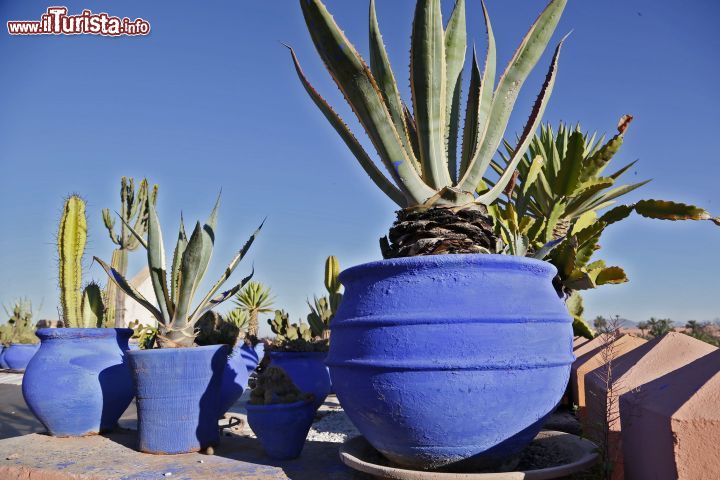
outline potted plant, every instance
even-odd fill
[[[504,463],[529,443],[562,396],[572,365],[572,321],[551,284],[557,270],[547,262],[512,255],[496,234],[488,208],[507,187],[538,126],[553,88],[562,41],[556,48],[544,84],[514,149],[515,155],[490,188],[477,194],[486,171],[501,142],[519,91],[549,43],[567,1],[552,0],[531,27],[496,85],[496,47],[487,11],[488,50],[483,73],[473,58],[465,121],[461,122],[460,94],[467,43],[464,0],[458,0],[445,29],[439,0],[417,0],[411,43],[411,69],[412,111],[402,102],[380,33],[372,0],[370,12],[370,66],[366,64],[320,0],[302,0],[300,4],[310,34],[318,53],[367,133],[391,179],[387,179],[339,116],[308,82],[293,51],[291,55],[302,85],[377,185],[401,208],[387,238],[381,241],[384,260],[350,268],[339,275],[346,292],[334,321],[328,358],[334,391],[351,420],[373,447],[395,463],[412,468],[476,468]]]
[[[25,370],[29,362],[38,350],[38,340],[35,334],[35,327],[33,321],[32,305],[26,300],[17,300],[13,306],[12,311],[5,310],[9,317],[7,323],[0,328],[0,338],[4,344],[1,361],[5,368],[20,371]]]
[[[155,342],[157,348],[132,351],[128,353],[136,392],[138,409],[139,450],[146,453],[175,454],[202,450],[216,445],[219,440],[218,424],[220,387],[229,351],[226,345],[195,346],[196,324],[204,314],[233,296],[250,280],[252,274],[230,289],[220,293],[220,289],[247,253],[259,230],[255,232],[231,261],[220,278],[193,309],[192,303],[209,264],[213,250],[219,203],[219,198],[206,223],[197,222],[189,240],[181,218],[179,231],[170,271],[166,270],[165,252],[160,224],[154,204],[148,200],[147,207],[149,214],[146,240],[129,228],[146,249],[152,284],[158,305],[152,304],[112,267],[99,259],[95,258],[120,289],[149,311],[158,320],[158,330]]]
[[[297,386],[304,392],[313,393],[315,410],[320,407],[329,393],[331,388],[330,378],[325,362],[328,350],[328,340],[323,338],[323,330],[318,330],[315,326],[301,322],[297,324],[290,322],[289,315],[283,310],[277,310],[273,319],[267,321],[276,337],[265,348],[266,353],[269,357],[269,364],[283,369]]]
[[[124,353],[128,350],[128,341],[132,333],[131,329],[104,328],[104,305],[100,286],[91,282],[82,288],[82,262],[87,236],[87,223],[84,201],[76,194],[65,200],[57,237],[60,294],[63,325],[68,328],[41,328],[36,333],[41,342],[39,350],[28,365],[22,384],[23,396],[31,411],[53,436],[77,436],[92,435],[115,428],[120,417],[132,401],[133,393],[130,373]]]
[[[301,392],[282,368],[274,366],[269,366],[256,374],[252,381],[253,382],[250,399],[246,407],[248,423],[259,440],[268,456],[274,459],[287,460],[296,458],[300,455],[314,418],[313,394]]]
[[[634,212],[643,217],[664,220],[708,220],[720,225],[720,220],[698,206],[664,200],[646,199],[630,204],[616,205],[618,199],[647,184],[649,180],[626,184],[621,184],[621,177],[636,164],[637,160],[627,164],[609,174],[604,173],[624,142],[624,137],[633,117],[625,114],[618,123],[616,134],[606,141],[595,133],[582,132],[578,123],[575,128],[561,122],[555,129],[549,124],[543,126],[533,139],[527,152],[517,166],[518,176],[515,186],[507,191],[507,198],[491,207],[490,211],[505,241],[509,243],[521,243],[531,250],[538,250],[547,241],[561,242],[549,253],[547,259],[559,270],[554,282],[559,294],[564,298],[574,321],[574,334],[592,338],[594,332],[583,318],[582,298],[579,292],[605,285],[618,284],[629,281],[624,270],[618,266],[608,266],[594,254],[600,249],[600,240],[605,228],[626,218]],[[493,162],[493,168],[500,170],[509,163],[514,154],[512,145],[506,141],[506,153],[500,152],[500,162]]]
[[[229,313],[229,319],[238,325],[243,325],[241,330],[244,334],[243,341],[238,343],[240,356],[246,364],[249,374],[256,368],[261,359],[263,344],[258,340],[259,328],[259,314],[273,312],[274,297],[271,292],[270,288],[259,282],[251,281],[236,296],[234,301],[236,308]]]

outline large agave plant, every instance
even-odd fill
[[[99,258],[94,257],[120,289],[153,314],[159,323],[157,341],[160,347],[192,347],[196,335],[195,324],[204,314],[233,296],[251,279],[252,273],[230,289],[218,294],[221,287],[228,279],[250,248],[261,228],[262,224],[247,241],[228,265],[220,278],[193,309],[193,300],[207,270],[213,252],[219,204],[219,197],[206,223],[198,222],[188,240],[182,219],[175,249],[169,279],[167,274],[165,252],[160,224],[154,204],[148,196],[147,203],[148,215],[147,241],[127,224],[129,229],[146,249],[151,281],[158,305],[154,306],[117,271]]]
[[[488,38],[487,53],[482,74],[474,52],[471,67],[470,89],[465,101],[461,102],[462,77],[466,62],[467,42],[465,1],[458,0],[446,27],[442,23],[441,0],[418,0],[414,18],[410,57],[410,79],[412,95],[412,112],[400,96],[398,87],[379,28],[374,0],[370,1],[370,62],[369,66],[339,28],[321,0],[301,0],[300,4],[312,39],[324,63],[366,132],[390,178],[381,171],[345,123],[305,77],[295,53],[291,51],[297,74],[309,95],[341,137],[376,185],[401,207],[432,206],[468,207],[489,205],[501,194],[523,156],[541,119],[553,89],[562,41],[557,46],[544,82],[526,125],[514,148],[515,154],[493,187],[479,195],[475,193],[501,142],[520,89],[545,50],[566,5],[566,0],[552,0],[531,27],[496,84],[496,46],[490,21],[484,3],[483,9]],[[462,106],[466,111],[463,122]]]

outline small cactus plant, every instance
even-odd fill
[[[287,404],[301,401],[312,402],[315,396],[311,393],[305,393],[301,392],[288,375],[282,368],[274,366],[270,366],[253,375],[250,380],[251,393],[249,403],[255,405]]]
[[[193,347],[197,333],[195,326],[203,315],[235,295],[252,278],[252,273],[246,277],[238,284],[226,291],[217,293],[245,256],[262,227],[258,228],[233,258],[218,281],[214,283],[209,291],[193,309],[192,302],[207,270],[213,252],[220,200],[219,196],[206,224],[197,223],[188,240],[182,220],[169,274],[166,268],[165,249],[159,220],[154,204],[148,196],[146,204],[149,213],[148,217],[147,240],[132,228],[128,227],[142,245],[146,248],[152,286],[158,303],[157,307],[151,303],[124,278],[118,271],[97,257],[94,258],[103,268],[111,279],[120,289],[153,314],[158,322],[157,345],[162,348]]]
[[[307,319],[312,331],[313,336],[325,339],[329,339],[330,333],[330,324],[336,313],[342,300],[341,285],[339,281],[339,262],[335,256],[329,256],[326,261],[325,266],[325,285],[328,295],[320,298],[314,297],[313,305],[308,302],[311,312],[308,314]]]
[[[0,342],[3,344],[31,344],[39,341],[35,334],[35,325],[33,321],[33,312],[31,302],[24,299],[16,300],[11,310],[4,306],[6,314],[9,316],[7,323],[0,327]]]
[[[152,203],[156,203],[158,188],[156,184],[150,192],[147,180],[143,178],[136,192],[134,179],[122,176],[120,188],[121,205],[118,214],[122,222],[117,233],[115,229],[115,220],[109,209],[102,209],[103,221],[111,240],[117,247],[113,252],[110,265],[124,276],[127,272],[128,252],[136,250],[142,243],[129,231],[129,225],[144,238],[147,228],[148,220],[147,199],[149,198]],[[107,311],[105,320],[108,326],[125,327],[125,294],[120,291],[113,282],[108,282],[106,291]]]
[[[300,352],[326,351],[328,347],[328,341],[315,333],[309,324],[300,322],[300,324],[290,323],[289,315],[283,310],[276,310],[273,318],[267,321],[270,326],[272,331],[276,336],[273,342],[269,345],[269,349],[277,351]]]
[[[83,199],[77,195],[72,195],[65,200],[57,237],[57,242],[59,273],[59,284],[62,315],[65,327],[80,328],[99,328],[105,325],[104,317],[105,309],[102,292],[99,286],[94,283],[89,283],[83,290],[82,285],[82,263],[87,237],[87,220],[85,210],[86,205]]]

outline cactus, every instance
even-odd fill
[[[252,281],[241,290],[236,296],[234,303],[241,309],[247,312],[248,316],[248,322],[247,333],[248,337],[257,338],[259,327],[259,314],[271,312],[274,300],[270,289],[259,282]]]
[[[342,293],[339,292],[342,287],[338,277],[340,269],[338,259],[334,256],[330,256],[326,259],[325,268],[325,285],[328,295],[320,298],[314,297],[313,304],[308,303],[310,310],[307,319],[314,337],[321,337],[326,340],[329,339],[330,332],[329,328],[342,300]]]
[[[11,310],[3,305],[3,307],[8,317],[8,321],[4,325],[0,326],[0,343],[5,344],[27,344],[36,343],[40,340],[35,336],[35,325],[33,321],[33,311],[31,301],[24,299],[16,300]]]
[[[300,5],[310,36],[323,62],[368,136],[389,176],[383,173],[347,125],[306,78],[295,52],[290,48],[291,59],[302,86],[348,147],[368,175],[382,191],[402,209],[388,239],[380,240],[384,258],[451,253],[494,253],[497,238],[486,210],[500,195],[510,181],[540,123],[554,87],[563,39],[557,45],[542,87],[515,148],[515,154],[492,188],[482,189],[482,180],[502,140],[521,88],[547,47],[568,0],[551,0],[527,33],[496,85],[496,45],[487,10],[482,4],[488,40],[488,47],[483,74],[473,53],[464,127],[460,132],[462,76],[467,52],[465,0],[458,0],[445,29],[442,17],[441,0],[417,0],[411,40],[410,63],[412,111],[400,97],[398,85],[390,64],[377,19],[374,0],[370,1],[370,62],[369,66],[345,36],[321,0],[301,0]],[[429,222],[439,226],[434,229],[426,228]]]
[[[321,338],[313,328],[309,324],[300,322],[300,324],[290,323],[289,315],[283,310],[276,310],[273,319],[267,319],[272,331],[276,336],[274,340],[268,347],[272,350],[278,351],[299,352],[305,352],[326,351],[328,346],[328,339]]]
[[[103,268],[111,279],[122,291],[151,312],[158,322],[157,345],[162,348],[192,347],[197,333],[195,326],[203,315],[235,295],[252,278],[252,273],[228,290],[218,294],[219,290],[228,279],[244,257],[262,228],[262,223],[233,258],[219,279],[193,309],[192,302],[207,270],[213,251],[220,199],[219,195],[217,201],[207,221],[203,225],[198,221],[189,239],[186,235],[182,216],[171,269],[169,276],[166,267],[166,261],[161,229],[155,206],[150,197],[145,200],[148,212],[147,241],[128,224],[129,230],[146,249],[151,281],[158,305],[153,305],[138,291],[115,269],[97,257],[94,258]]]
[[[302,401],[310,402],[314,400],[314,395],[311,393],[304,393],[300,391],[289,376],[282,368],[274,366],[269,366],[251,377],[250,383],[251,391],[249,403],[255,405],[287,404]]]
[[[137,319],[128,323],[128,327],[133,330],[132,338],[137,339],[140,349],[152,349],[155,343],[155,339],[157,335],[157,328],[150,325],[143,325]]]
[[[57,236],[60,300],[64,326],[75,328],[99,328],[104,326],[104,316],[105,308],[100,288],[92,282],[82,289],[82,260],[87,239],[87,220],[85,210],[85,202],[77,195],[72,195],[65,200]]]
[[[122,221],[117,234],[115,230],[115,220],[109,209],[102,209],[103,221],[111,240],[118,248],[113,251],[110,265],[124,276],[127,274],[128,252],[136,250],[142,243],[129,231],[129,224],[142,238],[146,234],[148,219],[147,203],[148,195],[152,204],[156,204],[158,188],[157,184],[153,186],[152,192],[150,192],[146,178],[142,180],[136,193],[134,179],[122,176],[121,181],[121,206],[118,214]],[[106,320],[108,326],[125,327],[125,295],[119,290],[113,282],[108,282],[106,290],[107,307]]]
[[[226,344],[232,347],[237,343],[240,335],[240,330],[233,322],[229,321],[221,315],[213,311],[208,311],[198,321],[196,325],[196,336],[195,343],[199,345],[211,345]]]

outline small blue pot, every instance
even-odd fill
[[[247,344],[243,343],[239,348],[239,352],[243,359],[245,363],[248,374],[253,373],[260,361],[260,357],[255,349]]]
[[[331,385],[329,372],[325,364],[325,359],[328,352],[283,352],[269,351],[271,365],[283,368],[295,384],[302,392],[309,393],[313,393],[315,397],[314,405],[316,409],[320,407],[329,393]]]
[[[452,468],[459,470],[494,467],[517,454],[536,436],[544,419],[560,401],[569,377],[572,360],[572,321],[551,283],[557,269],[548,263],[514,256],[477,254],[425,256],[379,261],[350,268],[339,275],[345,290],[343,301],[332,323],[332,339],[328,356],[333,388],[349,418],[374,448],[396,464],[416,469]]]
[[[175,348],[129,351],[128,355],[135,385],[138,413],[139,450],[146,453],[161,454],[175,454],[196,452],[219,444],[218,422],[220,407],[220,390],[228,354],[227,344],[190,348]]]
[[[9,368],[7,364],[4,359],[5,351],[7,347],[3,346],[5,345],[0,345],[0,369],[7,369]]]
[[[5,348],[4,358],[3,357],[8,369],[23,371],[21,370],[25,370],[28,364],[39,348],[39,344],[11,344]]]
[[[223,373],[222,383],[220,393],[220,406],[219,417],[223,416],[242,395],[244,391],[248,386],[248,380],[249,376],[246,361],[243,355],[243,349],[239,346],[235,346],[228,360]]]
[[[265,354],[265,344],[261,342],[257,344],[254,348],[254,350],[258,358],[258,364],[264,358]]]
[[[49,328],[37,330],[36,334],[41,340],[40,348],[28,365],[23,378],[22,388],[23,396],[31,411],[53,436],[63,437],[93,435],[115,428],[120,417],[128,407],[134,395],[131,374],[125,356],[132,330],[108,328]]]
[[[266,405],[247,405],[247,417],[249,425],[259,440],[268,456],[278,460],[288,460],[296,458],[300,455],[314,418],[315,406],[309,401],[288,404]]]

